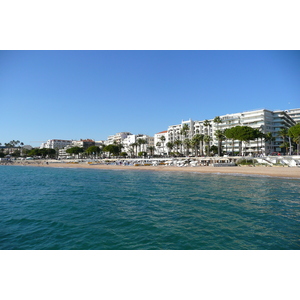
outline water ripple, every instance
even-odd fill
[[[7,249],[188,249],[300,249],[299,237],[300,191],[299,181],[262,177],[231,176],[188,173],[122,171],[96,170],[6,167],[0,167],[0,249]]]

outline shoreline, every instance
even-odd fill
[[[161,165],[157,166],[145,166],[121,165],[99,164],[89,164],[85,162],[77,163],[55,162],[48,162],[40,160],[42,161],[25,161],[16,161],[6,165],[15,166],[30,166],[34,167],[67,168],[83,168],[87,169],[110,170],[143,170],[160,171],[183,172],[188,172],[204,174],[222,174],[237,175],[266,176],[289,179],[300,179],[300,167],[282,167],[276,166],[270,167],[258,166],[254,167],[244,166],[219,167],[207,166],[186,166],[182,167]]]

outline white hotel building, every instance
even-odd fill
[[[134,154],[133,151],[134,150],[132,146],[130,145],[137,143],[139,139],[142,139],[146,141],[146,144],[142,144],[139,148],[139,151],[146,152],[147,152],[147,148],[154,145],[154,138],[150,136],[144,134],[140,134],[134,135],[132,134],[128,136],[122,141],[123,148],[122,152],[123,151],[130,155],[130,154]]]
[[[121,132],[119,133],[114,134],[116,135],[112,135],[108,136],[107,140],[105,141],[105,145],[113,144],[117,143],[118,144],[122,144],[125,138],[126,139],[128,136],[133,135],[129,132]]]
[[[154,145],[154,138],[144,134],[136,134],[136,135],[129,132],[119,132],[121,133],[117,133],[114,135],[109,136],[105,142],[104,141],[105,145],[114,144],[122,144],[123,148],[122,147],[122,152],[126,152],[129,155],[133,154],[136,152],[136,146],[133,150],[132,144],[138,143],[138,139],[141,139],[146,140],[147,143],[138,147],[138,151],[141,151],[146,152],[148,147]]]
[[[65,140],[55,139],[51,139],[46,142],[41,144],[40,149],[44,148],[57,149],[62,149],[68,145],[70,145],[72,144],[72,140]]]
[[[285,110],[285,111],[296,123],[300,123],[300,108],[296,109]]]
[[[217,146],[218,142],[215,136],[215,133],[217,129],[223,130],[237,126],[247,126],[259,129],[264,133],[271,132],[276,141],[268,142],[264,140],[258,142],[256,141],[251,141],[243,146],[245,153],[259,153],[268,154],[274,152],[282,152],[282,148],[278,147],[282,144],[283,140],[277,133],[283,128],[288,128],[296,124],[295,120],[300,120],[300,109],[295,109],[287,111],[272,111],[264,109],[260,109],[262,110],[248,111],[240,113],[228,114],[219,117],[223,123],[214,123],[213,119],[209,119],[210,126],[204,126],[204,121],[196,121],[190,120],[181,122],[181,124],[169,126],[167,132],[168,132],[167,141],[173,142],[177,139],[182,140],[184,139],[180,132],[185,123],[190,127],[186,137],[190,139],[196,134],[208,135],[211,139],[209,143],[210,146],[214,145]],[[222,142],[222,147],[224,152],[231,152],[232,148],[232,140],[226,140]],[[234,141],[234,151],[239,152],[239,141]]]
[[[154,154],[157,155],[164,155],[168,153],[169,152],[167,146],[165,145],[169,142],[169,138],[168,131],[163,131],[154,135],[154,144],[155,150]],[[163,136],[165,140],[163,142],[162,138]]]

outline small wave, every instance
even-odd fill
[[[220,175],[229,176],[246,177],[260,177],[273,178],[273,176],[268,175],[252,174],[235,173],[224,173],[220,172],[206,173],[194,172],[190,172],[194,174],[207,175]]]

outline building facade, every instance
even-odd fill
[[[296,123],[300,123],[300,108],[296,109],[285,110],[285,111]]]
[[[167,146],[166,146],[169,141],[169,137],[168,132],[167,130],[155,134],[154,137],[154,145],[155,149],[154,154],[157,155],[165,155],[169,154],[169,152]]]
[[[71,146],[72,147],[79,147],[84,149],[85,150],[90,147],[93,146],[95,146],[95,141],[91,139],[81,139],[78,141],[72,141]]]
[[[181,150],[180,153],[184,153],[183,149],[184,147],[184,140],[187,139],[191,140],[196,134],[202,135],[204,139],[202,145],[204,154],[209,155],[208,150],[211,146],[218,146],[218,140],[215,134],[217,130],[223,130],[238,126],[248,126],[260,130],[263,134],[271,133],[275,140],[260,139],[242,143],[242,155],[257,154],[263,154],[267,155],[273,152],[283,152],[283,150],[280,146],[283,142],[283,138],[278,134],[282,128],[288,128],[295,125],[296,123],[292,116],[298,117],[298,110],[293,110],[290,114],[285,111],[273,111],[262,109],[261,110],[247,111],[239,113],[229,114],[219,116],[219,122],[215,122],[214,119],[199,121],[187,120],[189,121],[182,121],[181,124],[169,126],[167,131],[168,135],[167,140],[176,144],[176,141],[180,141],[180,146],[173,145],[174,147]],[[233,141],[225,138],[222,142],[222,147],[223,153],[227,153],[231,154],[233,148],[235,153],[240,151],[240,142],[237,140]],[[184,131],[184,127],[188,128],[188,130]],[[209,146],[205,148],[203,145]]]
[[[106,145],[113,144],[122,144],[124,139],[126,139],[128,136],[133,135],[129,132],[121,132],[119,133],[114,134],[116,135],[112,135],[108,136],[107,140],[105,142]]]
[[[122,146],[123,145],[122,151],[127,153],[130,156],[137,156],[139,151],[140,152],[148,152],[148,148],[154,146],[154,138],[150,136],[143,134],[130,134],[132,135],[128,135],[122,142]]]
[[[57,149],[62,149],[68,145],[70,145],[72,142],[72,140],[66,140],[54,139],[50,139],[52,140],[48,140],[46,143],[42,143],[40,147],[40,149],[44,148]]]

